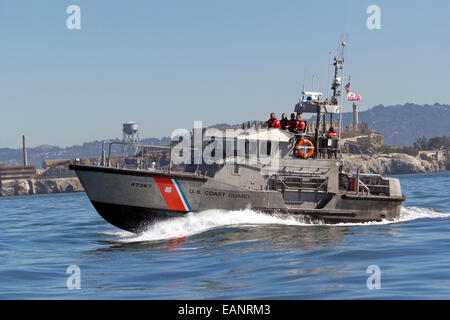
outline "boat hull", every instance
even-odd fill
[[[156,171],[148,171],[77,165],[70,165],[71,169],[75,170],[91,202],[96,210],[106,221],[119,228],[133,232],[139,232],[145,229],[154,222],[212,209],[235,210],[250,209],[260,212],[273,215],[289,215],[305,221],[328,223],[355,223],[398,219],[400,212],[403,197],[394,197],[366,196],[343,194],[324,195],[327,203],[319,208],[287,205],[282,192],[271,190],[253,190],[228,184],[213,178],[181,173],[171,173]]]
[[[146,229],[150,225],[158,221],[179,217],[188,214],[184,211],[167,210],[132,206],[128,205],[108,203],[95,201],[92,201],[92,204],[101,217],[111,224],[121,229],[132,232],[139,232]]]

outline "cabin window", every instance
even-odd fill
[[[268,141],[267,144],[267,148],[266,153],[268,157],[271,153],[271,148],[272,146],[270,141]]]
[[[245,143],[245,154],[248,155],[254,155],[256,156],[258,148],[258,142],[256,141],[250,141],[246,140]]]
[[[240,166],[239,164],[235,164],[233,167],[233,174],[238,175],[239,175],[240,171]]]

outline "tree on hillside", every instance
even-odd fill
[[[421,137],[416,139],[414,143],[413,142],[413,147],[418,150],[425,150],[428,144],[428,141],[426,137],[424,136]]]
[[[450,147],[450,137],[444,135],[444,136],[439,137],[435,137],[428,139],[425,137],[417,138],[415,142],[413,143],[413,147],[418,150],[423,150],[438,149],[442,147],[446,148]]]
[[[429,139],[428,146],[429,149],[437,149],[443,147],[449,147],[450,145],[450,138],[447,136],[443,136],[441,137],[434,137]]]

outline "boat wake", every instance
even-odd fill
[[[220,210],[209,210],[193,214],[193,213],[167,220],[160,221],[150,226],[143,232],[136,234],[125,231],[121,231],[107,234],[116,237],[115,241],[124,243],[153,241],[191,236],[197,234],[222,227],[239,226],[283,225],[300,226],[312,226],[323,225],[332,227],[353,226],[363,226],[393,224],[403,222],[419,219],[434,218],[443,218],[450,217],[450,213],[441,213],[431,209],[415,207],[402,207],[400,218],[394,221],[387,220],[378,222],[356,223],[346,223],[329,225],[306,222],[292,216],[273,216],[249,210],[232,211]]]
[[[123,242],[130,242],[151,241],[190,236],[204,232],[216,228],[237,225],[243,226],[272,225],[305,225],[291,217],[284,218],[284,219],[256,212],[249,209],[247,210],[232,211],[222,210],[208,210],[197,213],[189,213],[186,215],[171,219],[160,221],[153,224],[144,231],[138,234],[134,234],[126,231],[121,231],[113,234],[119,237],[118,241]]]
[[[419,219],[430,218],[445,218],[450,217],[450,213],[443,213],[436,211],[432,209],[416,207],[402,207],[399,222],[408,221]]]

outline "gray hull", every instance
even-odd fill
[[[256,175],[252,180],[252,188],[240,186],[238,180],[225,180],[220,178],[220,172],[213,177],[203,176],[192,173],[154,171],[80,165],[70,165],[71,169],[75,170],[91,202],[100,215],[107,221],[117,227],[132,232],[138,232],[144,229],[150,224],[158,220],[182,216],[189,212],[193,213],[213,209],[235,210],[250,209],[269,214],[290,215],[306,221],[330,223],[344,223],[378,221],[385,219],[398,219],[404,197],[400,195],[365,195],[350,191],[319,189],[310,190],[305,187],[294,190],[289,189],[289,180],[284,181],[281,190],[276,182],[266,178],[259,182]],[[306,186],[306,180],[302,179],[302,185]]]

